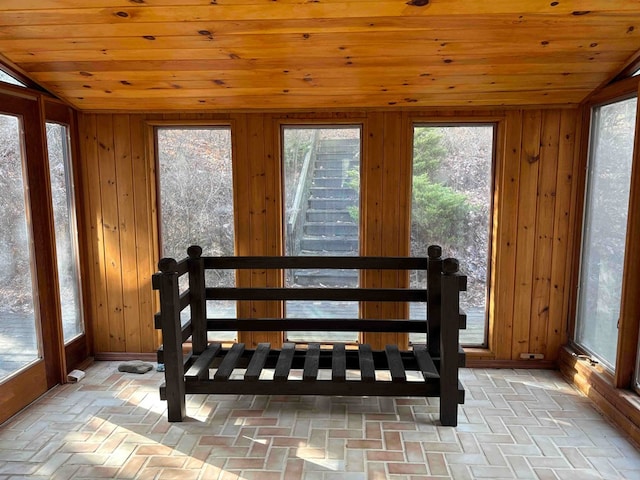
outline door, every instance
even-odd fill
[[[26,96],[17,98],[0,93],[0,194],[3,206],[0,210],[0,319],[0,422],[5,420],[56,384],[62,381],[63,364],[55,266],[50,215],[51,207],[47,178],[43,128],[37,99]]]

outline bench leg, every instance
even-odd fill
[[[442,392],[440,398],[440,421],[443,426],[450,426],[454,427],[457,426],[458,420],[458,410],[457,391],[455,395],[446,395]]]
[[[186,415],[185,386],[183,372],[182,359],[180,359],[180,365],[175,365],[176,362],[169,362],[175,364],[170,366],[165,363],[165,380],[166,384],[165,391],[167,404],[168,418],[168,422],[181,422]]]
[[[167,412],[167,418],[169,422],[182,422],[186,414],[186,405],[184,393],[184,385],[181,393],[179,388],[170,388],[167,383],[166,390]]]

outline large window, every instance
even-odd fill
[[[284,195],[286,236],[285,255],[338,256],[357,256],[359,252],[359,220],[360,128],[356,126],[342,127],[283,127]],[[285,281],[287,287],[354,287],[358,285],[358,271],[346,270],[289,271]],[[358,317],[358,302],[328,302],[290,301],[285,305],[287,318],[325,318]],[[357,342],[358,332],[290,332],[285,333],[287,341],[310,342]]]
[[[160,188],[160,208],[162,256],[180,259],[185,258],[188,246],[197,245],[203,247],[203,256],[234,256],[234,221],[231,131],[229,127],[163,127],[156,130]],[[207,301],[207,316],[214,318],[232,318],[236,316],[236,304],[232,301]],[[234,286],[233,272],[208,270],[207,275],[207,285]],[[235,340],[236,332],[214,332],[216,340]]]
[[[494,126],[488,125],[435,126],[418,125],[414,127],[411,232],[411,246],[410,251],[412,256],[426,256],[428,246],[434,244],[442,246],[444,256],[458,258],[468,278],[467,292],[462,296],[461,305],[468,315],[467,329],[460,332],[461,344],[478,346],[486,345],[486,336],[488,285],[488,274],[490,242]],[[410,304],[410,318],[423,320],[426,316],[424,304]],[[424,334],[410,334],[411,343],[425,343]],[[412,278],[413,286],[417,286],[416,278]]]
[[[2,198],[2,207],[0,213],[0,291],[0,382],[42,357],[39,336],[38,320],[36,316],[32,263],[31,229],[29,225],[28,206],[25,184],[24,148],[21,118],[16,116],[0,114],[0,194]]]
[[[81,305],[77,238],[74,197],[74,188],[70,154],[68,126],[49,122],[46,126],[48,156],[55,229],[56,248],[63,331],[65,344],[84,333],[84,326]]]
[[[627,228],[628,209],[637,103],[637,98],[593,108],[591,138],[582,247],[582,253],[576,325],[575,342],[611,368],[615,368],[618,338],[618,321],[620,312],[621,290]]]

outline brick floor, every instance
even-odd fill
[[[165,403],[159,400],[157,390],[163,375],[156,372],[141,375],[117,373],[117,362],[99,362],[88,369],[82,382],[57,387],[24,411],[0,427],[0,479],[190,479],[408,479],[640,479],[640,452],[596,411],[590,402],[553,371],[463,369],[461,375],[467,391],[467,401],[460,411],[458,428],[439,426],[437,399],[232,396],[189,396],[187,410],[191,418],[182,423],[166,423]]]

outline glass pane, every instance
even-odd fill
[[[442,247],[444,256],[458,258],[463,272],[468,278],[468,288],[461,298],[461,308],[467,312],[467,329],[460,332],[460,342],[465,345],[486,345],[486,332],[490,228],[491,218],[493,147],[494,128],[490,125],[464,125],[460,126],[418,126],[414,127],[413,160],[411,240],[411,256],[427,256],[428,245],[436,244]],[[425,303],[410,304],[410,319],[422,319],[426,318]],[[409,336],[412,343],[426,343],[425,335],[413,333]],[[424,285],[424,280],[412,275],[411,280],[412,286]]]
[[[576,342],[611,367],[615,366],[618,333],[617,326],[619,315],[629,196],[637,100],[635,98],[594,109],[593,115],[583,238],[579,292],[578,315],[576,321]]]
[[[0,381],[30,364],[41,357],[35,313],[31,264],[31,251],[30,230],[27,223],[27,216],[25,186],[23,182],[23,169],[21,124],[17,117],[0,114],[0,190],[3,206],[0,210],[0,285]]]
[[[359,252],[359,227],[360,127],[330,127],[324,128],[284,127],[283,135],[284,185],[286,234],[285,255],[334,256],[357,256]],[[288,271],[285,281],[287,287],[354,287],[358,285],[358,272],[354,270],[318,270],[313,272],[305,271]],[[358,302],[326,302],[288,301],[286,305],[286,315],[290,318],[358,318]],[[310,342],[357,342],[358,332],[287,332],[287,341]]]
[[[3,82],[18,86],[25,87],[26,87],[26,85],[12,76],[8,74],[2,70],[0,70],[0,82]]]
[[[63,329],[65,344],[84,332],[84,326],[82,313],[77,255],[74,202],[74,189],[69,150],[68,127],[53,123],[46,123],[48,155],[55,228],[55,234]]]
[[[204,256],[234,256],[234,219],[231,132],[230,128],[182,128],[157,128],[157,138],[160,187],[162,256],[180,259],[186,257],[187,248],[192,245],[202,246]],[[236,303],[232,301],[208,301],[206,314],[211,318],[236,318]],[[206,283],[210,286],[235,286],[234,272],[227,270],[212,271],[208,269]],[[211,339],[229,341],[236,340],[237,332],[210,332]],[[180,289],[187,288],[187,280],[185,275]],[[189,312],[187,308],[183,312],[184,318],[189,318]]]

